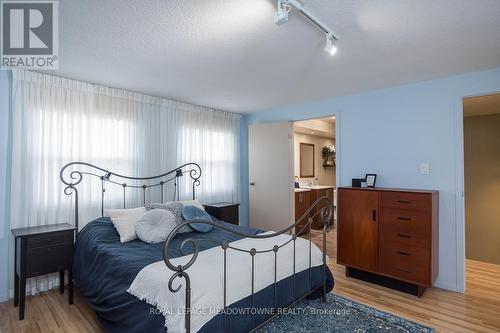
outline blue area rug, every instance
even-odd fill
[[[304,333],[342,332],[371,333],[380,332],[389,333],[398,332],[425,333],[434,332],[433,329],[415,323],[377,310],[334,294],[330,293],[327,296],[327,300],[324,304],[321,299],[312,301],[304,300],[298,304],[293,308],[283,312],[280,316],[274,319],[256,332],[263,333],[283,333],[287,332]]]

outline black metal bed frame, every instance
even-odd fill
[[[60,172],[60,179],[66,186],[63,192],[67,195],[75,194],[75,226],[78,231],[79,223],[79,205],[78,190],[77,186],[82,182],[85,176],[92,177],[100,179],[101,185],[101,216],[104,216],[106,184],[118,186],[123,189],[123,208],[126,209],[126,195],[128,189],[142,189],[142,201],[145,206],[146,202],[146,190],[158,187],[160,195],[160,201],[164,202],[165,185],[173,181],[174,182],[173,201],[178,201],[180,197],[180,193],[178,186],[180,180],[186,173],[190,176],[192,184],[192,199],[195,199],[195,188],[200,185],[201,169],[199,165],[193,162],[184,164],[168,172],[156,176],[144,177],[134,177],[121,175],[91,164],[84,162],[72,162],[63,166]],[[75,167],[84,167],[85,170],[74,170]],[[127,181],[133,183],[128,185]]]
[[[278,315],[277,292],[277,279],[278,251],[285,246],[292,243],[293,249],[293,301],[281,309],[288,309],[315,291],[312,285],[312,249],[311,230],[314,219],[318,217],[323,221],[322,240],[322,279],[322,301],[326,301],[327,264],[326,259],[326,235],[332,223],[333,207],[332,201],[325,196],[316,200],[304,214],[293,224],[279,231],[264,235],[260,234],[252,235],[232,229],[220,223],[201,220],[189,220],[175,227],[166,240],[163,247],[163,260],[167,267],[174,272],[169,280],[168,287],[171,292],[177,292],[181,291],[182,283],[174,288],[173,283],[178,278],[183,278],[185,283],[185,330],[189,333],[191,325],[191,282],[187,269],[193,265],[199,254],[198,241],[208,241],[219,245],[223,250],[224,276],[224,293],[223,297],[224,301],[222,312],[224,319],[224,332],[227,332],[227,254],[228,249],[247,253],[250,255],[252,268],[250,301],[252,310],[254,308],[255,256],[262,253],[274,252],[274,304],[272,316],[256,327],[254,320],[254,311],[251,312],[251,332],[256,330]],[[97,177],[101,182],[101,215],[104,216],[106,184],[111,184],[123,187],[123,208],[126,208],[126,189],[142,189],[143,204],[146,204],[146,190],[152,188],[159,187],[161,200],[163,203],[165,183],[174,182],[173,200],[179,200],[179,191],[178,186],[180,179],[186,173],[190,176],[192,184],[192,198],[195,199],[195,188],[200,185],[201,169],[197,163],[187,163],[161,175],[148,177],[133,177],[121,175],[85,162],[73,162],[65,165],[60,172],[60,179],[66,186],[63,192],[67,195],[75,194],[75,226],[78,230],[78,186],[86,176]],[[184,226],[195,224],[209,224],[214,228],[244,237],[255,239],[265,239],[287,234],[292,237],[282,244],[275,244],[271,249],[259,250],[252,248],[250,250],[239,248],[230,244],[227,240],[220,241],[209,237],[201,239],[187,238],[180,245],[180,251],[184,256],[191,255],[190,259],[183,265],[176,266],[171,263],[169,255],[169,244]],[[296,241],[299,235],[307,230],[309,245],[309,276],[310,290],[304,295],[296,298]],[[194,249],[190,254],[186,249],[186,245],[191,245]],[[74,168],[82,166],[88,170],[74,170]],[[134,182],[129,185],[124,181]]]

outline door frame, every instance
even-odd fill
[[[335,117],[335,123],[334,127],[335,133],[335,142],[336,160],[340,160],[341,152],[341,138],[340,131],[341,133],[340,118],[340,112],[335,112],[324,115],[317,115],[313,117],[300,118],[296,118],[290,121],[293,123],[297,121],[313,120],[318,119],[331,117]],[[339,183],[341,172],[340,173],[341,166],[337,163],[335,163],[336,169],[335,175],[336,177],[336,188],[339,187]],[[292,167],[294,161],[293,150],[292,152]]]
[[[337,163],[341,158],[341,138],[340,131],[341,133],[340,118],[340,112],[332,111],[332,113],[324,114],[320,114],[313,116],[302,118],[295,118],[291,120],[292,124],[297,121],[313,120],[318,119],[331,117],[335,117],[334,130],[335,135],[334,139],[335,143],[336,161],[335,166],[335,189],[337,192],[340,183],[341,167],[339,163]],[[291,217],[292,223],[296,222],[294,218],[295,212],[295,203],[293,190],[294,186],[294,182],[292,179],[292,185],[291,189],[292,193],[292,206]],[[295,155],[294,157],[293,137],[292,139],[292,146],[291,159],[292,169],[293,171]],[[292,135],[294,135],[293,130],[292,131]],[[337,196],[338,198],[338,191]]]
[[[462,293],[466,292],[466,244],[465,231],[466,227],[465,220],[465,177],[464,166],[465,162],[464,145],[464,125],[463,100],[466,98],[483,96],[500,93],[500,91],[494,90],[467,94],[459,96],[455,102],[455,111],[454,115],[455,121],[456,152],[455,175],[456,175],[455,190],[456,195],[455,210],[457,224],[456,233],[456,239],[457,261],[456,265],[457,269],[457,283],[458,291]]]

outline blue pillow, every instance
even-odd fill
[[[211,216],[205,211],[195,206],[189,205],[185,205],[182,212],[182,218],[185,220],[189,220],[196,219],[205,221],[212,222]],[[196,231],[204,233],[208,232],[212,230],[212,225],[200,223],[194,223],[189,225]]]

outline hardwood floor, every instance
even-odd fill
[[[334,292],[340,295],[389,313],[435,328],[437,332],[500,332],[500,266],[467,260],[467,291],[464,295],[435,288],[426,290],[425,294],[420,298],[350,278],[345,277],[345,267],[335,264],[335,233],[331,232],[328,237],[327,252],[330,258],[329,265],[334,275],[336,283]],[[11,301],[0,304],[0,332],[103,332],[94,313],[90,308],[81,294],[76,289],[74,305],[68,307],[66,295],[61,295],[54,290],[32,297],[26,297],[26,313],[25,320],[21,321],[17,319],[18,312]],[[315,233],[311,238],[317,243],[321,244],[321,234]]]
[[[334,292],[340,295],[389,313],[435,328],[436,332],[500,332],[500,266],[469,260],[466,264],[466,294],[452,292],[436,288],[427,289],[421,298],[351,278],[345,277],[345,267],[336,264],[335,232],[331,232],[328,237],[327,246],[327,252],[330,258],[329,265],[335,278],[335,285]],[[311,238],[321,247],[321,233],[317,233]]]
[[[21,321],[18,320],[18,307],[14,308],[12,300],[0,304],[0,332],[38,332],[42,333],[51,332],[57,333],[78,332],[86,332],[90,333],[99,332],[103,332],[95,314],[77,288],[75,290],[74,305],[68,305],[67,290],[64,295],[60,295],[58,289],[56,289],[30,297],[26,297],[26,306],[25,319]]]

